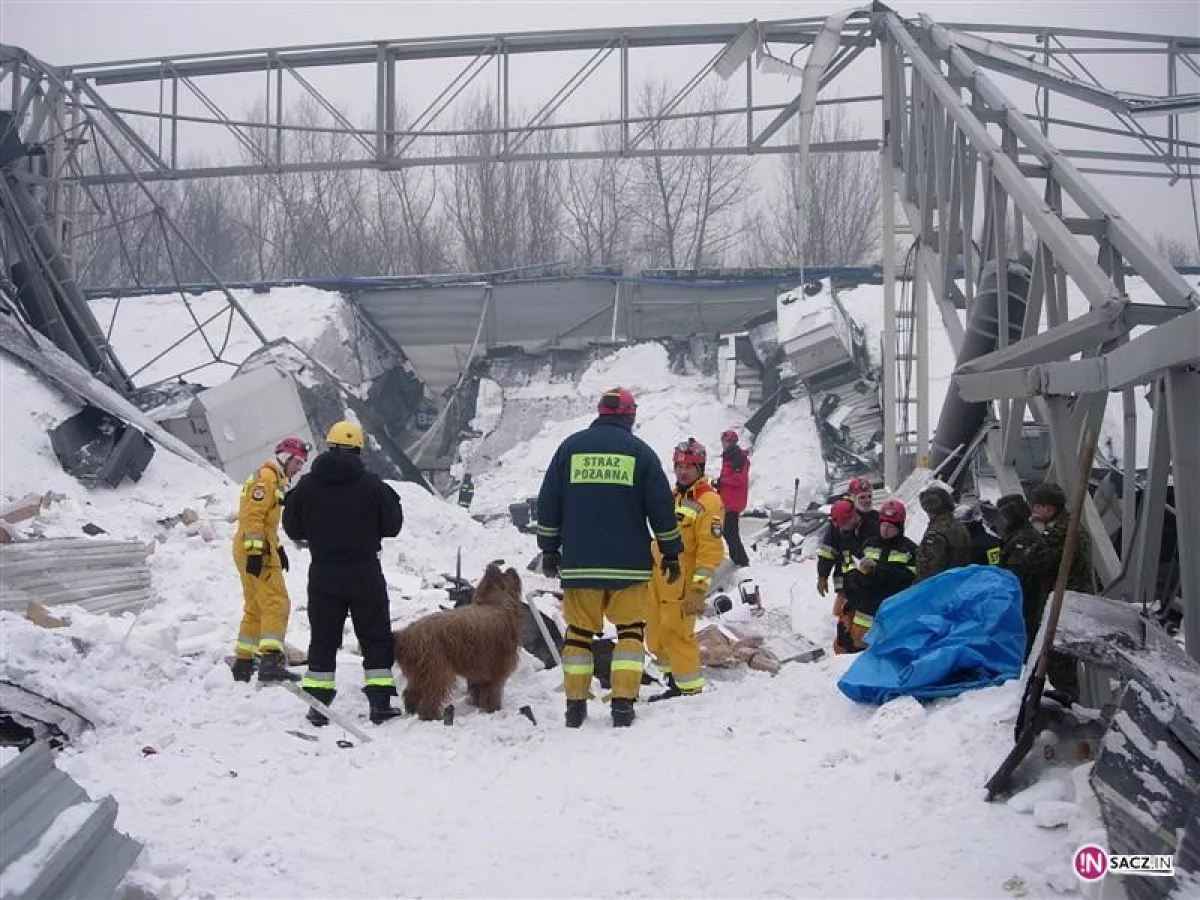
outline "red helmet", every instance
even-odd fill
[[[834,502],[831,508],[830,518],[835,526],[841,529],[847,528],[851,526],[856,515],[856,510],[851,502],[843,499]]]
[[[673,455],[673,465],[686,464],[694,465],[702,470],[705,466],[707,458],[706,448],[692,437],[676,445]]]
[[[851,479],[849,482],[847,491],[849,495],[856,496],[866,493],[873,493],[873,486],[868,478],[862,476],[858,476]]]
[[[306,461],[311,450],[311,444],[296,437],[286,437],[279,442],[275,448],[275,452],[276,456],[281,458],[287,456],[297,458],[302,462]]]
[[[611,415],[632,418],[636,416],[637,405],[633,394],[624,387],[614,387],[605,391],[600,398],[597,411],[599,416]]]
[[[879,511],[880,518],[880,522],[892,524],[899,527],[904,525],[906,517],[906,507],[900,500],[894,499],[889,499],[882,504]]]
[[[737,443],[738,439],[737,431],[729,429],[722,432],[720,436],[721,443],[724,444]]]

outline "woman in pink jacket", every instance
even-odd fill
[[[749,454],[739,446],[737,433],[731,429],[721,433],[722,455],[721,471],[716,485],[725,509],[723,531],[730,558],[737,567],[749,566],[748,556],[740,538],[739,525],[741,512],[746,508],[747,503],[750,465]]]

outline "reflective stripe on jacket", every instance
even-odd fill
[[[248,555],[266,554],[270,563],[273,548],[278,546],[278,530],[287,479],[277,462],[272,460],[262,465],[243,482],[239,502],[238,527],[234,537],[234,546]]]

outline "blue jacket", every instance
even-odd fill
[[[683,551],[671,488],[656,453],[643,441],[632,434],[632,423],[622,418],[601,415],[589,427],[566,438],[557,449],[545,473],[539,494],[537,513],[537,539],[540,550],[562,553],[561,580],[564,588],[619,589],[651,580],[652,561],[647,523],[664,556],[677,556]]]

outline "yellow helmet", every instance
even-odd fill
[[[351,421],[342,420],[331,426],[326,437],[328,445],[359,449],[363,447],[364,440],[361,426]]]

